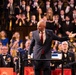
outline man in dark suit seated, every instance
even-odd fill
[[[1,51],[2,49],[2,54],[1,54],[3,58],[4,62],[4,63],[3,67],[7,67],[14,68],[13,57],[9,54],[8,53],[8,47],[6,46],[2,46],[2,47]]]
[[[65,65],[62,67],[72,69],[72,75],[76,75],[74,73],[74,64],[69,65],[70,62],[71,63],[75,61],[75,57],[73,52],[69,51],[69,46],[67,41],[63,41],[62,43],[63,53],[62,51],[63,55],[63,58],[62,56],[63,61],[63,65]],[[66,65],[67,63],[68,65]]]
[[[4,65],[4,61],[2,55],[0,53],[0,67],[3,67]]]
[[[61,38],[55,35],[52,31],[53,30],[45,29],[46,25],[46,22],[44,20],[40,20],[37,25],[37,30],[33,31],[33,38],[32,38],[29,50],[28,54],[29,52],[28,58],[31,59],[31,55],[30,57],[31,53],[31,50],[33,50],[33,58],[36,59],[50,59],[51,57],[51,51],[50,48],[51,50],[52,40],[54,40],[63,41],[68,40],[71,38],[69,37],[74,37],[76,34],[74,34],[70,33],[68,37],[63,37]],[[35,75],[40,75],[41,72],[39,71],[43,70],[43,75],[50,75],[50,61],[34,61],[34,67]]]

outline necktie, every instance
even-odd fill
[[[43,44],[43,32],[41,32],[41,41]],[[43,48],[41,54],[44,54],[44,50]]]
[[[43,44],[43,32],[41,32],[41,41]]]
[[[27,18],[29,22],[30,19],[29,12],[27,12]]]

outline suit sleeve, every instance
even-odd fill
[[[57,40],[63,42],[61,41],[66,41],[70,39],[68,36],[60,37],[59,37],[52,32],[53,40]]]
[[[33,34],[33,35],[30,46],[28,52],[29,55],[31,55],[33,48],[35,44],[34,33]]]
[[[0,67],[4,67],[5,66],[3,57],[2,56],[1,54],[0,57]]]

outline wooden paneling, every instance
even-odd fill
[[[31,26],[33,27],[28,26],[30,27],[26,26],[28,27],[17,27],[16,26],[15,31],[18,31],[20,33],[21,37],[21,39],[25,40],[24,39],[24,37],[28,35],[30,31],[33,31],[37,29],[36,26]]]

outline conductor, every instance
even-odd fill
[[[30,56],[32,51],[30,50],[33,50],[33,58],[36,59],[50,59],[51,57],[51,48],[52,40],[64,41],[68,40],[72,37],[76,36],[76,32],[75,34],[69,33],[68,37],[66,36],[67,37],[63,37],[61,38],[54,34],[52,30],[46,29],[46,22],[44,20],[40,20],[37,25],[37,30],[33,31],[33,38],[32,38],[29,50],[29,54],[28,57],[30,60]],[[42,69],[43,71],[43,75],[50,75],[50,61],[34,61],[34,69],[35,75],[40,75],[41,71]]]

